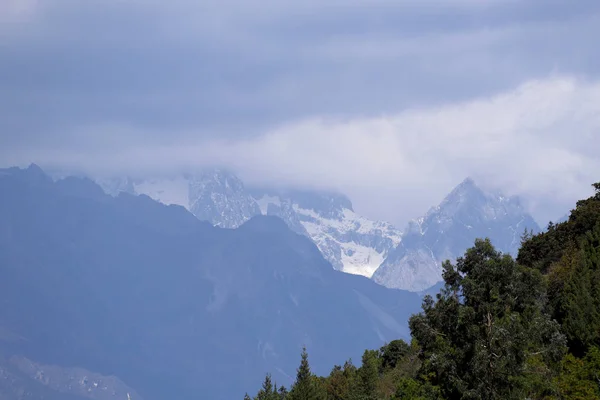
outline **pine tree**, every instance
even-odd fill
[[[306,347],[303,347],[300,366],[297,370],[297,375],[296,380],[289,394],[289,398],[293,400],[319,400],[318,393],[315,380],[310,369]]]
[[[288,390],[284,387],[286,386],[282,386],[279,388],[278,395],[279,395],[278,399],[280,400],[284,400],[288,398]]]
[[[349,394],[351,382],[347,375],[343,371],[341,366],[336,365],[332,370],[325,384],[325,388],[327,393],[327,399],[334,400],[343,400],[347,399]]]
[[[600,221],[592,231],[588,231],[579,241],[578,249],[570,249],[553,268],[549,276],[549,293],[553,310],[553,316],[561,323],[563,331],[567,336],[571,352],[578,356],[583,356],[589,347],[593,345],[600,345]]]
[[[262,387],[258,393],[257,398],[257,400],[273,400],[276,393],[273,389],[272,379],[270,374],[267,374],[263,383]]]
[[[297,371],[297,376],[296,383],[299,384],[309,381],[312,375],[309,364],[307,351],[305,346],[303,346],[301,357],[301,362],[300,366]]]
[[[360,389],[359,389],[363,399],[368,400],[376,398],[376,392],[379,376],[379,360],[377,351],[371,350],[366,350],[363,355],[362,360],[362,365],[359,371],[359,377],[360,381],[359,385]]]

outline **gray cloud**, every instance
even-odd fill
[[[600,36],[600,4],[596,1],[396,1],[382,0],[278,1],[206,0],[143,1],[8,0],[0,6],[0,155],[8,163],[42,162],[92,170],[116,168],[173,170],[218,161],[242,169],[250,180],[260,179],[305,185],[334,185],[349,192],[367,213],[399,221],[423,212],[423,202],[434,204],[458,179],[479,172],[510,190],[528,193],[540,218],[547,218],[589,189],[590,177],[580,172],[598,163],[598,111],[593,102],[597,85],[600,55],[592,38]],[[568,186],[566,194],[543,199],[559,190],[559,181]],[[510,108],[516,100],[523,114]],[[495,134],[488,124],[499,126]],[[360,173],[351,170],[360,164]]]

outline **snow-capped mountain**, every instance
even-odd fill
[[[121,191],[146,195],[165,204],[177,204],[185,207],[197,217],[222,228],[237,228],[254,216],[261,214],[280,217],[294,231],[311,239],[334,268],[344,272],[371,277],[376,282],[388,287],[417,291],[427,289],[441,280],[441,262],[447,259],[454,260],[472,245],[476,238],[489,237],[499,250],[515,254],[520,244],[520,237],[526,228],[539,232],[539,227],[521,205],[517,197],[504,197],[500,192],[486,192],[479,188],[472,179],[466,179],[451,192],[439,206],[433,208],[424,216],[411,222],[403,233],[388,223],[371,220],[355,213],[350,199],[342,194],[312,191],[247,188],[236,175],[221,169],[208,169],[197,174],[158,179],[125,179],[97,180],[107,193],[114,195]]]
[[[526,228],[539,233],[540,228],[531,216],[525,211],[517,197],[506,197],[498,192],[487,192],[478,187],[472,179],[468,178],[455,188],[437,207],[433,208],[423,217],[411,222],[403,235],[400,245],[390,253],[372,277],[375,281],[387,287],[418,291],[428,288],[440,281],[442,272],[441,265],[443,261],[448,259],[453,261],[473,245],[475,239],[488,237],[498,250],[515,255],[520,245],[520,239]]]
[[[335,269],[349,273],[371,277],[391,250],[399,244],[401,239],[401,232],[388,223],[379,221],[372,221],[354,212],[351,201],[345,196],[333,193],[298,191],[274,192],[253,190],[253,192],[263,214],[277,216],[283,219],[291,229],[312,239],[327,260],[332,264]]]
[[[177,204],[185,207],[199,219],[208,221],[215,226],[226,228],[237,228],[253,216],[262,214],[280,217],[295,232],[309,237],[318,247],[324,256],[337,270],[370,277],[381,264],[391,250],[399,244],[402,233],[387,223],[370,220],[355,213],[351,201],[345,196],[340,194],[311,191],[291,191],[256,189],[248,190],[238,177],[231,173],[220,169],[208,169],[197,174],[158,179],[148,179],[140,180],[128,178],[96,180],[106,192],[114,196],[123,191],[133,194],[144,194],[165,204]]]
[[[205,170],[193,175],[188,174],[157,179],[135,179],[129,178],[97,179],[96,182],[109,194],[115,196],[120,192],[125,192],[138,195],[142,194],[168,205],[174,204],[183,206],[198,218],[209,222],[215,226],[226,228],[237,228],[254,216],[262,214],[256,202],[246,190],[242,181],[235,175],[225,170],[216,169]]]
[[[252,217],[262,213],[256,202],[246,190],[242,181],[235,175],[220,169],[206,170],[192,177],[189,182],[189,209],[198,219],[208,221],[215,226],[226,228],[237,228]]]

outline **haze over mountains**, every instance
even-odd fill
[[[221,229],[199,220],[181,206],[166,206],[147,197],[124,193],[111,197],[91,180],[71,177],[54,182],[35,165],[24,170],[13,168],[0,171],[0,365],[0,393],[38,393],[34,398],[87,399],[123,398],[125,391],[133,399],[199,399],[237,399],[269,370],[280,384],[291,384],[302,344],[316,353],[310,362],[316,373],[325,373],[331,364],[344,362],[349,356],[358,361],[363,348],[377,347],[397,338],[408,338],[407,318],[420,308],[420,296],[406,291],[387,289],[366,278],[335,271],[309,239],[290,230],[281,219],[271,216],[254,216],[236,229]]]
[[[477,237],[489,237],[501,251],[513,254],[518,249],[521,234],[526,230],[540,231],[539,226],[521,204],[519,197],[505,197],[501,192],[485,192],[470,178],[465,179],[436,207],[432,207],[424,216],[410,222],[403,232],[387,222],[371,220],[354,212],[351,200],[342,194],[301,190],[285,190],[274,188],[247,188],[235,174],[222,169],[208,169],[199,173],[173,177],[168,179],[143,179],[121,178],[98,181],[106,192],[116,196],[121,190],[133,194],[145,194],[166,204],[178,204],[184,206],[200,219],[219,227],[236,228],[255,215],[271,215],[283,219],[290,229],[311,239],[336,270],[365,276],[384,286],[419,292],[434,285],[441,280],[441,263],[447,259],[453,260],[463,254]]]

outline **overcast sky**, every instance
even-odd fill
[[[337,189],[348,194],[362,214],[401,224],[439,202],[449,190],[467,176],[511,194],[520,194],[540,222],[563,216],[577,199],[591,194],[590,183],[600,180],[600,2],[596,0],[413,0],[168,0],[1,0],[0,5],[0,163],[6,165],[36,163],[48,167],[58,166],[92,173],[154,175],[221,163],[235,169],[247,182]]]

